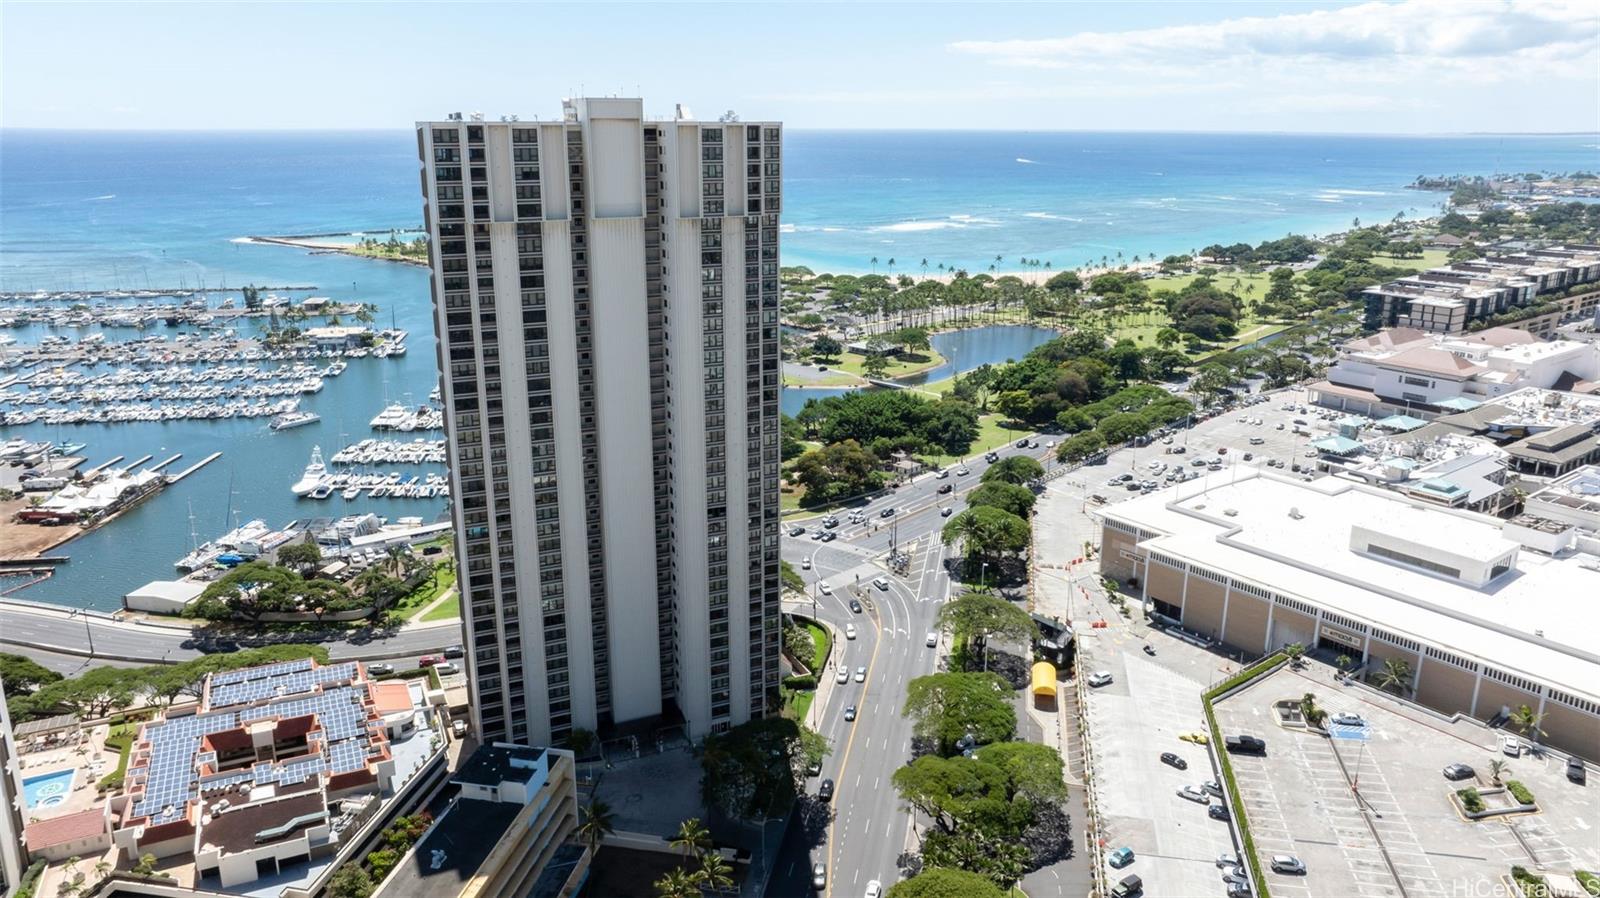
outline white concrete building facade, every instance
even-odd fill
[[[568,100],[558,121],[451,119],[417,125],[445,408],[473,722],[480,741],[556,745],[577,728],[678,726],[695,736],[772,712],[779,678],[778,457],[779,324],[778,248],[782,131],[778,122],[647,120],[640,99]]]
[[[18,887],[28,861],[24,843],[25,811],[22,805],[24,795],[21,782],[21,764],[14,742],[11,723],[5,701],[0,697],[0,895],[8,895]]]

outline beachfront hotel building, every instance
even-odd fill
[[[480,742],[557,745],[576,728],[644,740],[674,731],[695,737],[773,712],[779,678],[779,230],[782,130],[777,122],[694,121],[680,108],[673,119],[646,119],[639,99],[589,98],[564,101],[561,116],[548,122],[460,115],[416,125],[450,464],[473,727]]]
[[[1413,501],[1405,495],[1334,477],[1308,481],[1241,469],[1235,476],[1179,485],[1116,505],[1103,511],[1102,571],[1134,586],[1150,612],[1253,658],[1296,642],[1332,661],[1343,655],[1359,677],[1371,682],[1395,659],[1410,669],[1405,695],[1439,712],[1498,722],[1524,705],[1541,715],[1542,742],[1596,760],[1600,752],[1600,609],[1600,537],[1572,523],[1527,514],[1510,520]]]
[[[1600,244],[1565,244],[1556,246],[1515,248],[1479,259],[1455,262],[1367,288],[1363,292],[1365,329],[1405,328],[1434,333],[1460,333],[1476,323],[1518,309],[1550,302],[1562,302],[1564,314],[1579,315],[1595,310],[1592,293],[1588,299],[1567,296],[1568,292],[1590,287],[1600,287]]]

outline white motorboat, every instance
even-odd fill
[[[310,411],[297,410],[276,416],[271,420],[270,429],[274,431],[280,431],[315,423],[321,420],[320,415]]]
[[[311,453],[310,461],[305,469],[301,479],[290,488],[295,496],[304,496],[312,493],[322,482],[326,474],[326,469],[320,450],[320,446],[314,446]]]

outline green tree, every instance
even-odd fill
[[[809,503],[823,503],[876,490],[882,487],[885,476],[879,468],[878,458],[854,440],[846,440],[806,452],[794,463],[793,477],[806,488],[806,498]]]
[[[657,891],[658,898],[700,898],[700,885],[697,877],[681,868],[676,868],[669,871],[653,883]]]
[[[1402,695],[1406,694],[1411,689],[1412,673],[1411,665],[1403,659],[1397,658],[1387,658],[1375,678],[1380,689],[1390,689]]]
[[[1106,440],[1098,431],[1088,430],[1074,435],[1063,441],[1057,448],[1057,459],[1064,462],[1074,462],[1079,461],[1105,448]]]
[[[60,681],[62,676],[23,656],[9,653],[0,653],[0,678],[3,682],[5,697],[27,694],[39,687]]]
[[[818,744],[821,738],[792,720],[773,717],[747,722],[727,732],[707,736],[701,752],[702,799],[707,805],[739,820],[765,819],[787,810],[793,803],[808,760],[826,750]]]
[[[931,350],[931,340],[927,329],[922,327],[908,327],[901,329],[895,333],[894,339],[901,344],[908,350],[922,352]]]
[[[691,818],[681,821],[679,829],[669,843],[671,847],[681,852],[687,861],[710,848],[712,844],[710,833],[699,818]]]
[[[329,882],[328,891],[329,898],[369,898],[375,888],[375,884],[370,876],[360,863],[352,861],[341,866]]]
[[[1045,282],[1045,289],[1050,292],[1069,296],[1079,291],[1084,287],[1080,277],[1074,271],[1063,271],[1053,276]]]
[[[734,884],[731,867],[718,851],[706,851],[700,857],[701,867],[693,874],[701,886],[716,891],[730,890]]]
[[[1509,721],[1521,734],[1536,742],[1547,733],[1541,728],[1543,716],[1528,705],[1524,704],[1513,710]]]
[[[981,484],[967,495],[968,508],[983,506],[998,508],[1025,520],[1031,516],[1036,497],[1031,489],[1004,482],[995,481]]]
[[[1157,345],[1163,348],[1169,348],[1180,342],[1181,338],[1180,332],[1171,327],[1163,327],[1157,331],[1154,339]]]
[[[1027,742],[997,742],[983,747],[976,752],[977,759],[997,767],[1006,775],[1008,801],[1021,797],[1031,802],[1059,804],[1069,797],[1064,779],[1064,762],[1058,750],[1044,744]]]
[[[982,483],[1001,482],[1018,485],[1025,485],[1043,476],[1044,472],[1043,466],[1033,457],[1019,455],[1011,455],[1003,458],[986,469],[980,479]]]
[[[890,362],[887,353],[874,351],[869,347],[868,352],[862,362],[862,370],[868,378],[882,379],[887,372]]]
[[[940,608],[937,620],[938,628],[952,637],[952,641],[964,646],[976,637],[993,638],[1019,643],[1029,643],[1038,636],[1037,625],[1025,610],[999,597],[983,593],[971,592],[947,603]]]
[[[908,683],[903,715],[912,719],[916,736],[937,743],[941,755],[948,755],[965,734],[971,733],[979,745],[1008,740],[1015,735],[1016,715],[1009,686],[999,674],[991,673],[945,672],[918,677]]]
[[[320,563],[322,556],[320,548],[315,542],[309,540],[290,544],[278,550],[277,559],[280,565],[295,570],[302,575],[314,568]]]
[[[802,577],[787,560],[780,559],[780,576],[783,587],[792,591],[805,594],[807,587]]]
[[[1009,390],[999,394],[995,399],[996,410],[1011,421],[1026,421],[1032,412],[1033,404],[1032,397],[1024,390]]]
[[[614,813],[607,803],[598,799],[592,799],[588,804],[580,806],[577,833],[580,839],[588,848],[592,857],[597,854],[605,838],[615,832]]]
[[[885,898],[1005,898],[1005,893],[985,876],[958,869],[927,867],[918,875],[894,884],[886,891]]]
[[[1004,510],[989,506],[979,506],[966,509],[948,520],[941,533],[942,540],[946,545],[962,541],[967,559],[998,563],[1004,557],[1025,551],[1031,539],[1031,529],[1025,520]]]
[[[1491,775],[1492,783],[1496,786],[1502,785],[1502,777],[1510,765],[1502,759],[1496,758],[1489,761],[1489,771]]]
[[[832,337],[825,334],[817,337],[812,344],[812,350],[816,356],[831,359],[837,359],[843,350],[842,344]]]
[[[1301,660],[1306,652],[1305,646],[1301,643],[1296,642],[1284,646],[1282,650],[1289,661],[1291,667],[1297,668],[1301,666]]]

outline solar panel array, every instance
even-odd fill
[[[135,805],[134,815],[148,817],[152,826],[182,819],[184,806],[201,793],[195,765],[202,739],[209,734],[238,728],[255,720],[316,716],[322,729],[322,752],[286,763],[264,762],[205,781],[207,791],[247,783],[253,785],[295,785],[325,771],[335,774],[367,769],[368,743],[366,689],[347,685],[312,691],[316,686],[352,679],[356,674],[354,662],[318,669],[308,659],[213,675],[210,692],[212,708],[272,699],[282,685],[285,696],[262,705],[174,718],[148,725],[146,732],[151,745],[148,766],[130,771],[130,785],[143,780],[146,789]]]
[[[329,683],[348,681],[356,676],[356,662],[348,662],[322,667],[315,666],[310,658],[229,672],[224,679],[213,678],[208,698],[208,708],[221,708],[266,700],[278,695],[295,695]]]

